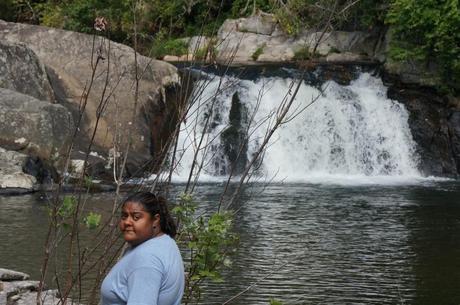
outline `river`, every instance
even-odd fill
[[[423,180],[413,184],[363,184],[357,185],[323,184],[283,184],[255,185],[247,189],[238,205],[234,228],[241,238],[236,253],[231,259],[233,265],[224,271],[225,282],[207,285],[202,304],[219,304],[253,284],[259,283],[231,304],[267,304],[270,298],[276,298],[288,304],[460,304],[460,185],[458,181]],[[13,197],[0,197],[0,246],[1,267],[23,271],[38,279],[47,225],[46,194],[36,194]],[[203,210],[213,210],[222,190],[221,184],[200,184],[195,195]],[[90,197],[87,208],[107,214],[111,207],[111,194],[95,194]],[[177,194],[184,188],[178,183],[172,191]]]

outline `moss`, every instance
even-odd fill
[[[257,48],[253,54],[252,53],[251,58],[255,61],[257,61],[260,55],[263,54],[264,50],[265,44]]]
[[[293,60],[298,61],[311,59],[312,57],[312,55],[308,47],[302,47],[294,52]]]

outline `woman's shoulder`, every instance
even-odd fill
[[[179,250],[174,240],[169,235],[165,234],[164,235],[154,238],[148,240],[143,243],[136,248],[134,252],[136,259],[148,260],[153,259],[163,259],[171,254],[171,252],[175,252]]]

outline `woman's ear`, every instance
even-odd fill
[[[155,225],[159,225],[160,223],[160,214],[156,213],[158,214],[155,214],[153,218],[153,222]]]

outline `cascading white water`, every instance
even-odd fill
[[[353,180],[383,178],[398,179],[406,177],[419,177],[415,147],[408,125],[408,114],[403,105],[386,98],[386,89],[381,80],[367,73],[362,73],[357,80],[351,82],[350,86],[342,86],[332,81],[322,84],[322,92],[303,82],[288,116],[293,118],[277,130],[271,139],[258,174],[272,181],[313,182],[343,179]],[[196,160],[195,170],[204,165],[199,179],[208,180],[213,179],[229,172],[229,163],[224,154],[220,133],[228,127],[232,96],[236,92],[248,111],[247,118],[255,113],[254,120],[249,127],[248,158],[249,160],[262,142],[268,127],[273,120],[267,119],[278,107],[288,91],[293,80],[275,77],[269,78],[261,78],[255,81],[243,80],[227,76],[222,79],[215,77],[211,80],[200,81],[196,86],[207,85],[206,89],[191,109],[189,118],[180,135],[179,144],[179,154],[183,156],[174,180],[183,180],[188,178],[195,150],[203,135],[203,143],[210,142],[208,149],[201,149]],[[316,97],[315,102],[305,110],[300,111]],[[202,132],[207,125],[207,132]]]

